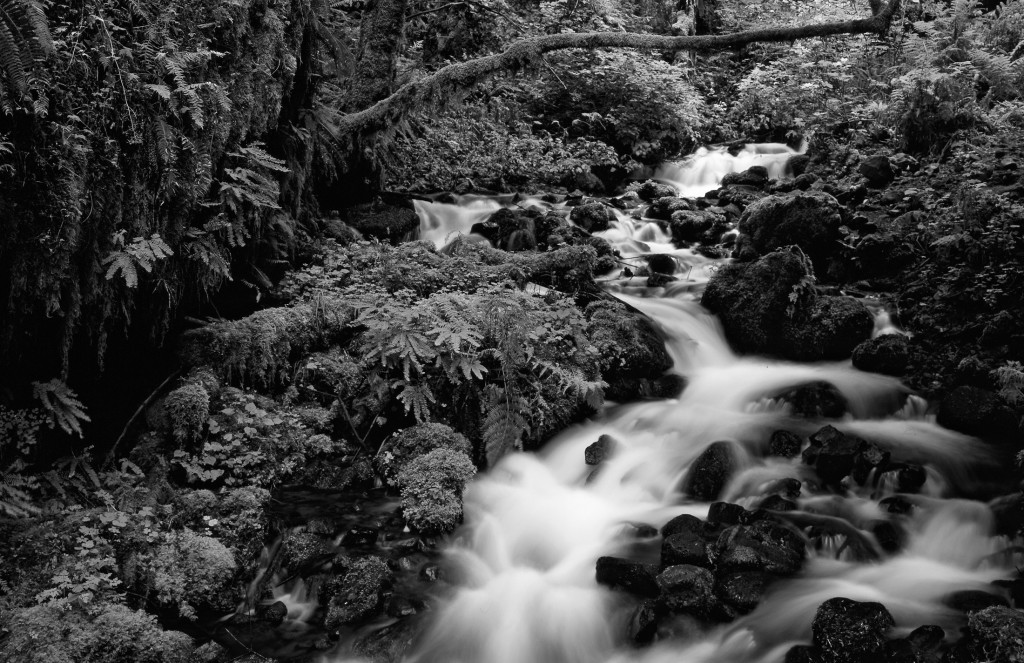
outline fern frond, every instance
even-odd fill
[[[82,402],[78,399],[77,394],[62,381],[58,379],[53,379],[47,382],[33,382],[33,393],[35,398],[40,401],[52,424],[58,426],[68,434],[77,434],[80,438],[84,435],[80,423],[91,421]]]
[[[506,454],[522,449],[522,436],[530,430],[528,423],[516,406],[520,399],[508,398],[504,389],[491,387],[487,403],[482,432],[488,466],[492,467]]]

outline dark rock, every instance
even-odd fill
[[[324,624],[327,629],[333,630],[343,625],[355,624],[374,616],[383,606],[383,593],[393,583],[393,574],[384,561],[377,557],[371,556],[352,561],[346,570],[345,574],[336,585],[336,590],[329,602]]]
[[[612,400],[631,400],[637,395],[635,391],[637,384],[629,380],[639,379],[655,380],[673,365],[662,338],[647,318],[628,309],[622,303],[599,300],[588,305],[584,312],[588,322],[588,335],[599,354],[599,361],[603,379],[610,384],[605,395]]]
[[[404,597],[398,596],[393,596],[387,602],[385,609],[385,613],[389,616],[397,618],[406,617],[416,614],[417,610],[410,600]]]
[[[440,579],[442,574],[440,566],[435,563],[428,563],[422,567],[419,574],[420,578],[429,582],[435,582]]]
[[[705,528],[705,523],[693,515],[687,514],[682,514],[671,519],[662,527],[661,532],[663,537],[668,538],[677,534],[693,534],[698,536],[702,536]]]
[[[798,177],[804,174],[807,168],[810,164],[810,157],[803,154],[799,154],[793,156],[788,159],[786,166],[787,171],[791,173],[794,177]]]
[[[884,636],[895,624],[892,616],[882,604],[874,602],[859,602],[844,598],[834,598],[826,601],[819,606],[812,624],[813,645],[821,651],[823,660],[833,663],[873,663],[880,660],[885,640]]]
[[[770,495],[762,500],[758,508],[773,511],[792,511],[797,509],[798,505],[794,502],[787,499],[779,495]]]
[[[661,591],[662,604],[672,613],[688,613],[697,616],[706,615],[713,596],[714,578],[709,570],[696,566],[683,564],[668,567],[657,576],[657,584]]]
[[[888,156],[881,155],[877,155],[864,159],[861,163],[859,167],[860,174],[865,177],[869,185],[875,188],[883,188],[893,181],[895,175]]]
[[[678,263],[673,256],[666,254],[650,254],[645,257],[649,269],[653,272],[670,275],[675,273],[678,267]]]
[[[788,650],[784,659],[784,663],[827,663],[821,659],[820,651],[817,648],[806,645],[795,645]]]
[[[717,577],[714,590],[716,595],[722,602],[731,607],[739,614],[747,614],[755,608],[761,600],[772,579],[768,574],[757,571],[723,573]]]
[[[673,196],[657,199],[647,210],[646,215],[651,218],[667,221],[672,217],[673,213],[680,211],[687,211],[695,209],[693,203],[685,199]]]
[[[715,556],[718,572],[743,571],[758,571],[779,575],[789,575],[797,572],[802,565],[806,552],[806,547],[802,536],[788,527],[764,519],[752,525],[738,525],[727,528],[719,537],[715,544]]]
[[[684,492],[694,499],[707,502],[715,500],[720,494],[731,477],[736,464],[731,442],[714,442],[695,460],[684,482],[685,487]]]
[[[478,234],[484,237],[496,247],[506,250],[531,250],[537,248],[537,221],[543,217],[537,210],[522,210],[503,208],[496,211],[484,221],[474,224],[469,231],[473,234]]]
[[[1008,601],[1002,596],[981,590],[960,590],[950,594],[943,599],[943,603],[950,608],[966,613],[974,612],[994,606],[1009,606]]]
[[[667,197],[676,197],[677,193],[674,187],[669,185],[651,180],[647,180],[637,189],[637,193],[642,200],[650,202]]]
[[[971,661],[989,661],[1001,663],[1017,663],[1024,660],[1024,612],[1001,606],[993,606],[971,614],[968,618],[967,637],[962,640],[973,656],[963,660]]]
[[[600,584],[641,596],[650,597],[656,597],[659,593],[658,583],[656,582],[657,570],[655,566],[617,557],[605,556],[598,559],[596,565],[596,580]]]
[[[810,437],[811,447],[805,452],[804,461],[814,465],[817,474],[824,483],[831,485],[838,485],[840,481],[852,471],[857,457],[865,446],[865,442],[859,438],[846,435],[831,426],[826,426]]]
[[[982,437],[996,437],[1013,432],[1016,428],[1016,419],[1011,409],[1007,407],[996,393],[976,387],[964,385],[956,388],[941,400],[937,421],[941,426],[967,434]]]
[[[783,430],[777,430],[772,433],[769,443],[769,455],[788,458],[794,457],[799,454],[803,444],[803,440],[797,435],[791,432]]]
[[[258,606],[256,612],[256,617],[272,625],[278,625],[282,623],[287,616],[288,608],[284,602],[280,601],[276,601],[268,606]]]
[[[734,525],[739,524],[745,521],[747,512],[745,508],[736,504],[725,502],[716,502],[710,505],[708,516],[708,522],[723,525]]]
[[[854,480],[862,485],[866,484],[873,471],[877,482],[879,472],[884,472],[888,465],[892,453],[872,443],[866,443],[861,452],[855,460],[852,476]]]
[[[370,237],[388,241],[394,243],[400,241],[411,232],[419,227],[419,219],[417,215],[411,208],[394,206],[375,203],[376,204],[359,206],[350,209],[347,221],[348,225],[360,232],[364,237]]]
[[[585,461],[587,465],[597,465],[612,456],[618,446],[618,442],[612,437],[606,434],[602,434],[597,441],[588,446],[585,450]]]
[[[698,533],[691,531],[683,531],[664,538],[661,549],[661,564],[663,568],[681,564],[708,567],[712,564],[707,553],[705,541]]]
[[[881,548],[888,553],[896,553],[903,545],[905,536],[902,530],[889,520],[876,520],[869,524],[869,528]]]
[[[677,243],[699,242],[707,244],[714,244],[718,242],[722,234],[729,229],[728,223],[724,214],[709,209],[697,211],[676,211],[671,215],[669,226],[673,240]]]
[[[916,493],[922,488],[927,479],[927,473],[924,467],[914,464],[908,464],[897,470],[897,491],[905,493]]]
[[[886,232],[866,235],[859,240],[854,249],[854,257],[859,275],[864,278],[873,278],[893,276],[913,262],[914,256],[912,248],[904,241],[903,236],[895,232]]]
[[[840,418],[847,412],[847,401],[837,388],[828,382],[818,381],[798,386],[780,394],[779,398],[792,406],[794,414],[808,418]]]
[[[850,356],[854,348],[863,341],[869,338],[874,326],[874,318],[868,309],[859,301],[850,297],[836,296],[819,297],[804,318],[785,320],[782,330],[785,356],[802,361],[815,361],[831,359],[842,359]]]
[[[823,271],[828,259],[838,248],[839,231],[842,221],[839,202],[827,193],[811,191],[784,195],[768,196],[748,206],[739,222],[741,241],[745,238],[760,256],[791,245],[797,245],[806,253],[817,269]]]
[[[913,630],[905,639],[917,650],[923,652],[930,652],[935,650],[941,645],[945,638],[945,632],[941,627],[934,625],[924,625]]]
[[[779,250],[750,263],[733,263],[720,268],[707,284],[701,303],[714,313],[718,314],[730,342],[741,352],[778,355],[791,359],[814,361],[847,358],[856,345],[869,337],[874,325],[873,317],[864,305],[854,299],[843,297],[821,297],[812,289],[806,289],[810,276],[803,260],[790,250]],[[795,293],[802,293],[795,304],[790,296]]]
[[[341,541],[341,545],[347,547],[374,545],[379,535],[379,529],[374,527],[356,526],[347,531],[342,537]]]
[[[648,644],[653,640],[656,633],[661,610],[655,600],[645,600],[638,605],[631,616],[627,633],[630,640],[637,644]]]
[[[1014,493],[996,498],[988,503],[995,519],[995,529],[997,534],[1007,536],[1017,536],[1024,528],[1024,496],[1020,493]]]
[[[901,334],[885,334],[878,337],[864,341],[854,348],[852,358],[854,366],[860,370],[896,376],[904,375],[909,361],[909,345],[905,336]]]
[[[616,219],[613,211],[602,203],[598,202],[590,202],[572,208],[570,215],[570,219],[577,225],[581,227],[588,232],[600,232],[608,229],[610,223]]]
[[[746,170],[738,173],[729,173],[724,176],[721,184],[724,188],[733,185],[744,185],[760,187],[766,184],[768,180],[768,170],[763,166],[752,166]]]
[[[879,505],[885,512],[896,515],[906,515],[914,511],[915,505],[904,497],[897,495],[880,500]]]
[[[882,659],[887,663],[922,663],[920,656],[912,644],[905,640],[901,639],[897,640],[891,640],[884,643],[882,651]]]

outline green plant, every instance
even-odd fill
[[[462,493],[466,483],[475,473],[476,469],[466,454],[442,447],[415,458],[399,473],[398,480],[402,497],[402,509],[409,524],[424,533],[443,533],[453,530],[462,520]]]
[[[467,438],[446,425],[432,422],[426,422],[400,431],[383,444],[374,459],[374,463],[381,475],[389,482],[394,482],[403,468],[414,459],[437,449],[445,448],[468,455],[472,452],[472,446]]]
[[[999,394],[1012,405],[1018,406],[1024,404],[1024,364],[1018,361],[1007,361],[1004,365],[991,372],[999,387]]]
[[[135,288],[138,284],[138,267],[148,273],[152,272],[154,265],[159,262],[174,255],[173,251],[159,235],[155,233],[148,239],[137,237],[129,244],[125,245],[125,231],[121,230],[114,234],[113,241],[114,249],[101,261],[108,267],[105,277],[108,281],[113,280],[119,272],[128,288]]]
[[[27,108],[39,114],[46,114],[46,95],[40,95],[33,101],[26,96],[33,87],[39,95],[40,87],[34,79],[40,75],[39,64],[55,49],[42,5],[34,0],[1,0],[0,5],[0,113],[11,115],[15,108]]]
[[[210,403],[210,396],[201,383],[195,382],[181,386],[169,393],[164,402],[164,406],[170,421],[171,431],[176,441],[180,444],[188,443],[199,438],[208,418]]]
[[[157,594],[157,599],[164,604],[176,606],[180,615],[188,619],[195,619],[197,606],[219,606],[229,609],[234,607],[223,593],[235,573],[237,565],[231,552],[221,543],[212,537],[199,535],[187,528],[183,530],[169,533],[150,559],[142,563],[150,575],[148,583]]]

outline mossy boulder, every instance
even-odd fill
[[[862,342],[854,350],[852,356],[853,366],[861,370],[889,375],[899,376],[904,374],[907,368],[910,357],[909,343],[905,335],[899,334],[885,334],[876,338]]]
[[[471,233],[480,235],[487,239],[493,246],[503,250],[512,251],[532,250],[537,248],[538,243],[537,222],[542,216],[541,211],[533,209],[527,210],[503,208],[496,211],[484,221],[474,224],[471,229]]]
[[[781,356],[789,359],[814,361],[847,357],[856,345],[868,338],[873,328],[873,316],[863,304],[851,298],[819,295],[813,285],[813,273],[799,252],[783,249],[770,253],[750,263],[735,263],[722,267],[710,280],[702,298],[702,304],[720,317],[729,341],[740,352]]]
[[[241,595],[230,587],[237,570],[237,564],[231,552],[223,543],[212,537],[198,534],[188,528],[169,533],[163,543],[157,547],[150,560],[138,563],[144,584],[152,589],[158,602],[167,607],[174,607],[183,618],[195,619],[200,611],[229,613],[234,610]]]
[[[477,471],[466,453],[448,448],[439,448],[417,457],[407,464],[398,477],[402,498],[402,510],[410,526],[425,534],[437,534],[450,532],[462,522],[462,494],[466,484]]]
[[[209,414],[210,402],[210,395],[202,384],[198,382],[191,382],[175,389],[168,394],[164,402],[164,408],[166,412],[171,433],[178,446],[188,444],[200,438]]]
[[[615,400],[631,399],[640,387],[636,380],[654,381],[672,366],[672,361],[665,347],[664,341],[651,322],[644,316],[628,309],[625,305],[615,301],[601,300],[588,305],[584,312],[588,321],[587,333],[597,350],[602,377],[609,385],[605,393],[608,397]]]
[[[397,243],[419,227],[419,218],[411,208],[406,207],[378,204],[372,204],[351,208],[348,212],[347,224],[367,238],[374,238]]]
[[[330,595],[324,624],[327,629],[336,630],[342,626],[357,624],[372,617],[382,609],[385,592],[391,587],[395,576],[385,561],[378,557],[369,556],[352,560],[346,564],[345,573],[341,578],[331,583],[327,590]]]
[[[8,663],[187,663],[195,646],[189,635],[176,631],[164,631],[158,624],[154,616],[118,604],[105,604],[92,607],[88,613],[84,610],[42,605],[14,612],[5,625],[6,636],[0,640],[0,659]]]
[[[436,450],[445,449],[460,453],[468,457],[472,454],[472,444],[466,437],[445,424],[426,422],[400,431],[386,440],[374,460],[374,465],[382,477],[391,485],[397,485],[399,475],[406,466],[417,458]]]
[[[875,602],[859,602],[846,598],[838,597],[827,600],[819,606],[812,623],[813,645],[819,652],[822,660],[838,663],[866,663],[882,660],[886,633],[895,625],[893,617],[882,604]]]
[[[751,246],[758,255],[763,255],[783,247],[793,245],[799,246],[810,258],[817,269],[823,270],[838,247],[839,228],[842,224],[841,206],[837,200],[828,193],[813,191],[782,195],[767,196],[753,203],[744,211],[739,223],[742,244]]]
[[[725,215],[715,211],[704,209],[706,210],[682,211],[673,212],[669,224],[673,240],[678,243],[700,242],[706,244],[717,244],[721,237],[729,228]]]
[[[970,435],[989,437],[1011,434],[1016,428],[1017,420],[1012,411],[997,393],[974,386],[963,385],[954,389],[944,396],[940,402],[937,422],[944,427]]]
[[[974,654],[973,660],[997,661],[1001,663],[1024,663],[1024,612],[1003,606],[992,606],[968,615],[968,637],[964,643],[966,649]]]
[[[598,232],[607,230],[611,222],[615,220],[615,215],[612,209],[599,202],[590,202],[574,207],[570,213],[570,219],[578,226],[589,232]]]
[[[647,180],[635,190],[641,199],[648,202],[652,202],[667,197],[675,197],[677,194],[675,188],[670,185],[652,180]]]

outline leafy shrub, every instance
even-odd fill
[[[403,467],[416,458],[437,449],[448,449],[468,455],[472,454],[472,447],[468,439],[445,424],[427,422],[402,430],[384,443],[374,460],[379,473],[391,484],[395,481]]]
[[[928,67],[914,70],[900,77],[893,92],[891,111],[896,120],[896,125],[902,138],[902,149],[915,152],[931,150],[941,150],[949,139],[958,131],[972,127],[980,117],[980,110],[977,104],[973,81],[973,69],[969,63],[958,63],[943,69]]]
[[[551,58],[554,72],[543,77],[540,85],[528,90],[527,106],[533,115],[546,121],[548,132],[563,132],[568,137],[595,140],[612,146],[621,155],[649,163],[657,162],[676,155],[690,152],[698,144],[705,121],[704,102],[687,80],[686,68],[648,54],[613,50],[609,51],[572,51]]]
[[[440,448],[413,459],[398,475],[398,482],[401,488],[403,513],[411,526],[424,533],[443,533],[453,530],[462,520],[462,492],[467,481],[475,474],[476,470],[469,458],[463,453],[447,448]]]
[[[6,625],[8,631],[5,638],[0,641],[0,658],[10,663],[186,663],[194,647],[192,640],[185,633],[161,630],[154,617],[118,604],[104,604],[87,613],[79,609],[69,610],[57,607],[37,606],[16,612]]]
[[[236,563],[230,551],[220,542],[212,537],[199,535],[188,528],[169,534],[165,542],[157,548],[151,559],[145,566],[149,573],[148,583],[157,594],[158,600],[164,604],[176,606],[181,616],[195,620],[197,607],[214,607],[229,611],[234,608],[229,594],[225,594],[226,587],[235,574]]]
[[[179,445],[186,444],[198,439],[201,435],[209,414],[210,397],[207,391],[199,382],[184,385],[170,392],[166,398],[164,404],[169,420],[171,432],[175,440]]]

